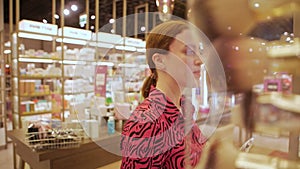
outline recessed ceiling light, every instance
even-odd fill
[[[64,9],[64,13],[65,15],[69,15],[70,13],[71,12],[67,9]]]
[[[77,11],[78,10],[78,6],[76,5],[71,5],[71,10],[73,11]]]
[[[115,20],[114,19],[110,19],[109,22],[110,24],[111,22],[111,24],[115,22]]]
[[[54,17],[55,19],[59,19],[59,15],[58,14],[54,14]]]
[[[260,6],[260,4],[258,3],[254,3],[254,7],[259,8]]]

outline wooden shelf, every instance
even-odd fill
[[[88,91],[76,92],[65,92],[64,95],[75,95],[80,94],[93,93],[94,91],[93,89],[92,91]]]
[[[52,114],[52,111],[50,110],[46,111],[42,111],[30,112],[23,112],[22,111],[21,116],[28,116],[37,115],[48,114]]]
[[[32,93],[30,94],[20,94],[20,97],[32,97],[45,96],[51,95],[53,93]]]
[[[20,58],[33,59],[34,60],[39,59],[43,60],[44,59],[50,60],[49,59],[54,61],[58,61],[62,59],[58,57],[52,57],[40,56],[26,55],[20,55],[19,59]]]
[[[47,76],[43,75],[22,75],[21,74],[20,79],[48,79],[57,78],[61,78],[61,76],[55,75],[45,75]]]

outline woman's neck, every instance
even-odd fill
[[[174,79],[169,77],[170,76],[159,76],[158,80],[156,84],[156,88],[160,90],[162,92],[175,104],[178,109],[180,109],[180,105],[181,91],[180,87],[179,87]],[[161,80],[162,79],[164,80]]]

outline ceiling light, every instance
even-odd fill
[[[47,23],[47,20],[45,19],[42,20],[43,23]]]
[[[174,0],[156,0],[156,4],[158,8],[159,14],[159,16],[160,20],[165,21],[170,20],[173,12],[174,6]]]
[[[162,9],[163,13],[166,13],[164,14],[168,13],[168,7],[165,3],[163,6],[163,11]]]
[[[95,19],[95,15],[91,15],[91,17],[90,17],[93,21]]]
[[[10,54],[11,52],[11,50],[7,49],[5,51],[4,49],[4,54]]]
[[[71,12],[67,9],[64,9],[64,13],[65,15],[69,15],[70,13]]]
[[[89,28],[93,30],[94,28],[94,26],[92,26]]]
[[[77,11],[78,9],[77,5],[71,5],[71,10],[73,11]]]
[[[111,22],[111,24],[115,22],[115,20],[114,19],[110,19],[109,22],[110,24]]]
[[[258,3],[254,3],[254,7],[259,8],[260,6],[260,4]]]
[[[54,14],[54,17],[55,19],[59,19],[59,15],[58,14]]]
[[[6,47],[10,47],[10,43],[11,45],[10,41],[8,41],[4,43],[5,48]]]
[[[145,26],[142,26],[141,29],[142,33],[143,32],[146,30]]]

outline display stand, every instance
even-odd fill
[[[271,92],[269,93],[264,93],[260,94],[257,98],[258,109],[257,116],[260,116],[255,120],[256,125],[254,132],[258,132],[263,134],[268,132],[280,136],[286,136],[287,132],[288,142],[288,147],[287,158],[291,160],[299,160],[299,141],[300,125],[299,121],[300,117],[300,106],[299,102],[300,98],[300,95],[290,94],[285,94],[278,92]]]

